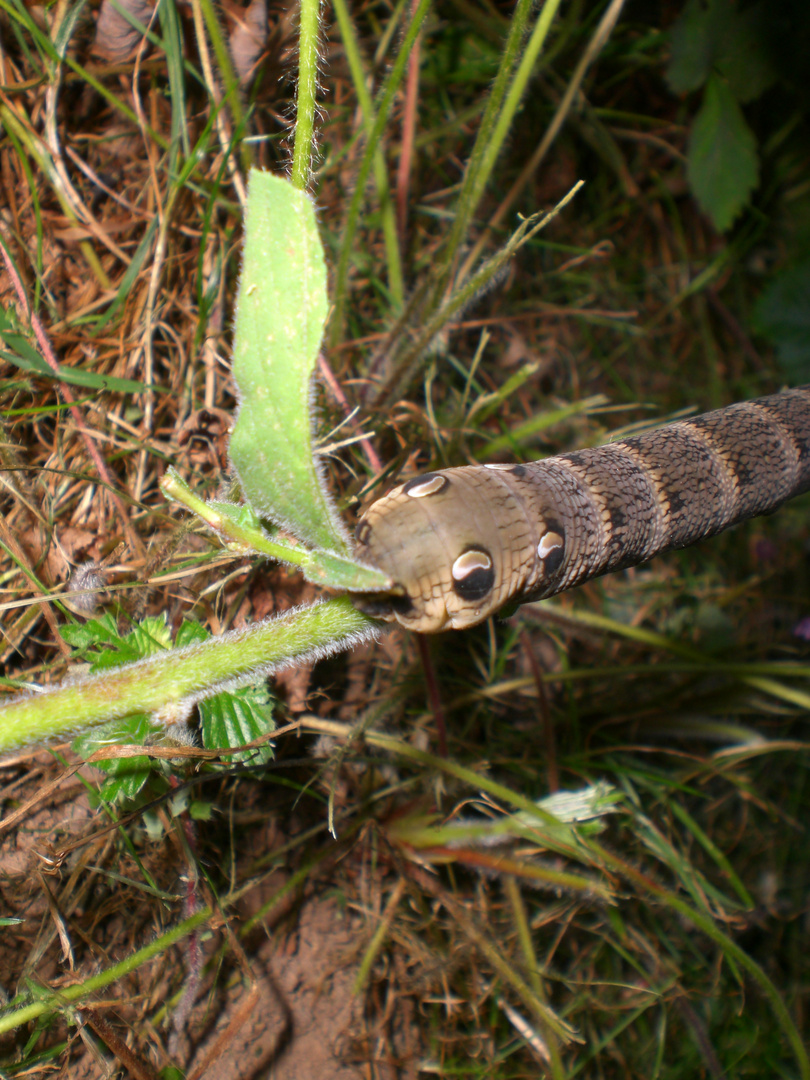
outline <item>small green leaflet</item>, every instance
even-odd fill
[[[283,527],[310,546],[345,556],[351,551],[348,535],[328,496],[313,451],[312,382],[327,312],[326,267],[311,198],[282,178],[254,169],[250,175],[245,222],[245,244],[235,323],[234,374],[240,394],[240,406],[230,444],[230,457],[239,477],[245,497],[261,515]]]
[[[765,2],[750,4],[743,10],[732,0],[689,0],[669,32],[671,56],[667,71],[667,80],[675,93],[686,93],[700,89],[714,71],[726,79],[735,98],[743,103],[755,100],[775,81],[776,75],[771,62],[765,34],[769,12]]]
[[[85,759],[98,750],[117,745],[143,745],[149,736],[154,736],[158,729],[145,714],[136,714],[95,729],[75,739],[72,746],[73,751]],[[107,774],[107,778],[102,785],[100,794],[105,802],[130,801],[138,796],[149,778],[152,768],[151,759],[144,755],[93,762],[94,766]]]
[[[711,72],[717,45],[717,19],[713,17],[713,11],[698,0],[688,0],[680,15],[669,31],[670,47],[670,60],[666,74],[671,89],[678,94],[694,91],[702,86]]]
[[[273,700],[266,685],[255,685],[227,693],[223,693],[200,703],[199,710],[202,727],[203,744],[207,750],[244,745],[272,731],[276,725],[273,719]],[[273,759],[273,748],[266,744],[258,748],[229,755],[228,760],[260,765]]]

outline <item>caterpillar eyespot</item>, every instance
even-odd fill
[[[402,493],[412,498],[421,498],[440,493],[448,484],[447,476],[437,473],[423,475],[410,481],[403,486]]]
[[[495,580],[495,572],[491,556],[485,551],[481,549],[470,549],[458,557],[453,563],[451,569],[455,593],[467,600],[481,600],[490,592]]]
[[[374,615],[425,632],[473,626],[507,606],[545,598],[599,575],[638,564],[666,550],[686,546],[750,517],[773,511],[788,499],[810,489],[810,385],[684,420],[606,445],[525,464],[460,467],[415,477],[368,507],[357,528],[358,557],[381,570],[397,584],[391,594],[359,594],[354,602]]]

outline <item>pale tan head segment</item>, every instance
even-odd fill
[[[356,558],[385,572],[395,583],[395,589],[389,595],[373,594],[356,599],[358,606],[369,614],[388,620],[396,620],[406,627],[424,632],[433,632],[471,624],[483,618],[480,602],[492,593],[496,574],[493,557],[485,547],[471,538],[469,494],[463,482],[454,482],[451,469],[450,476],[444,473],[429,473],[414,479],[392,491],[372,505],[361,519],[356,530]]]
[[[524,588],[541,563],[551,555],[551,551],[539,551],[535,530],[539,522],[528,522],[524,505],[508,484],[497,480],[483,468],[466,468],[426,474],[400,486],[373,504],[359,522],[356,534],[356,557],[386,573],[396,584],[389,594],[368,594],[355,599],[366,613],[424,632],[464,628],[479,623],[508,602],[511,596]]]

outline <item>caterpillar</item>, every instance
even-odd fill
[[[384,572],[396,584],[387,594],[359,594],[354,600],[365,613],[426,633],[474,626],[505,606],[546,598],[598,576],[645,562],[661,552],[687,546],[749,518],[773,511],[788,499],[810,489],[810,386],[803,386],[683,420],[619,441],[526,464],[473,465],[426,473],[398,486],[371,505],[360,518],[356,531],[355,558]]]

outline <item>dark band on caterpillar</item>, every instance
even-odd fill
[[[475,625],[504,606],[545,598],[601,574],[638,564],[666,550],[686,546],[751,516],[774,511],[784,501],[810,489],[810,387],[803,387],[681,421],[617,442],[531,463],[471,466],[432,472],[409,480],[368,507],[357,528],[357,558],[382,570],[395,584],[390,593],[358,595],[354,601],[370,614],[427,632]]]

